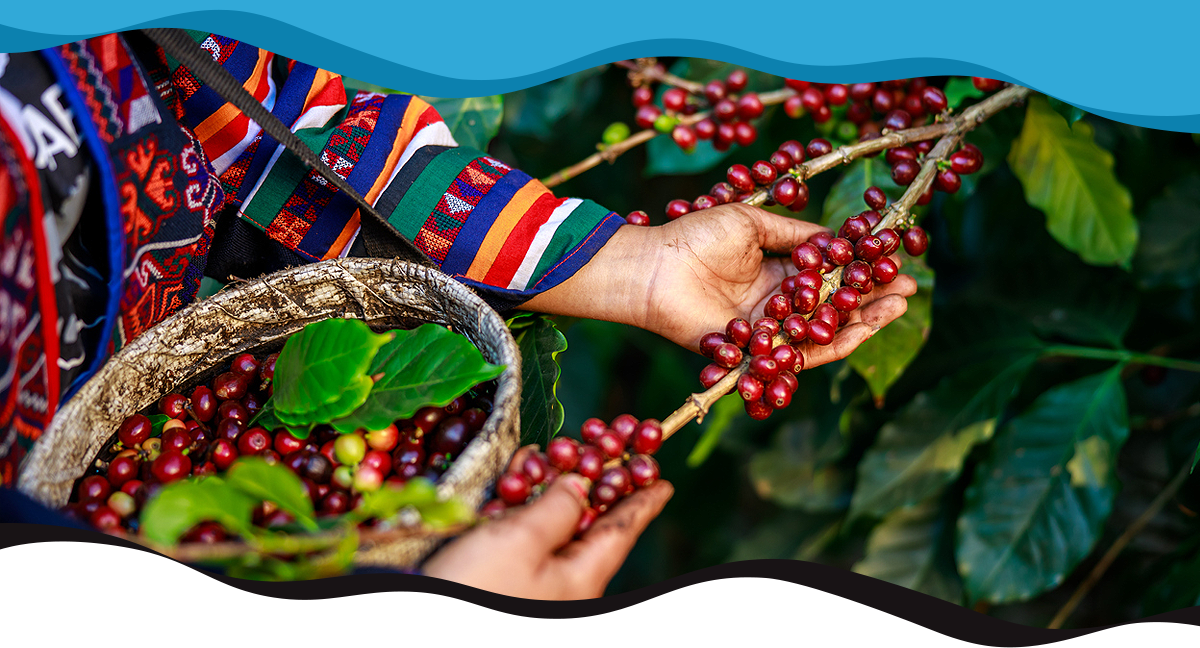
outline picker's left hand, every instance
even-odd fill
[[[728,321],[739,316],[752,322],[762,316],[766,299],[779,291],[782,279],[797,272],[789,257],[791,250],[823,227],[738,203],[701,210],[659,227],[622,226],[600,252],[572,278],[526,303],[525,309],[612,321],[643,327],[694,351],[704,333],[724,330]],[[871,291],[828,347],[807,342],[801,347],[808,367],[843,359],[883,326],[901,316],[907,310],[906,298],[915,294],[917,286],[912,278],[902,274],[894,282]],[[766,256],[770,252],[785,256]]]

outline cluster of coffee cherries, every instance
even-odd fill
[[[915,202],[919,205],[929,204],[935,191],[939,191],[952,194],[958,191],[962,183],[961,176],[974,173],[982,168],[984,159],[981,150],[969,143],[964,143],[959,150],[952,153],[947,160],[939,160],[937,171],[932,182]],[[910,186],[919,173],[925,157],[933,147],[933,142],[926,140],[911,145],[889,149],[885,154],[885,159],[891,167],[891,174],[893,181],[902,186]]]
[[[716,150],[725,151],[735,143],[747,147],[757,139],[758,132],[752,121],[764,114],[764,104],[756,93],[746,91],[749,78],[745,70],[735,69],[723,80],[718,79],[707,82],[700,92],[694,94],[680,87],[671,87],[664,91],[661,98],[661,106],[654,103],[654,88],[649,84],[634,88],[632,100],[636,108],[635,123],[641,128],[652,128],[664,133],[669,133],[676,144],[686,152],[694,149],[699,140],[711,140]],[[706,109],[710,114],[694,123],[681,123],[681,118],[693,115]]]
[[[929,244],[925,230],[915,225],[900,230],[878,227],[883,219],[879,211],[887,207],[887,197],[879,187],[870,187],[863,193],[868,209],[846,220],[835,236],[821,231],[793,249],[791,259],[799,272],[782,280],[780,292],[767,299],[763,316],[752,324],[743,318],[731,319],[724,332],[710,332],[700,339],[700,352],[714,361],[700,372],[700,381],[706,390],[722,380],[733,370],[741,368],[735,388],[745,402],[746,411],[753,419],[764,420],[775,410],[787,407],[798,385],[796,375],[804,368],[804,358],[799,345],[807,340],[818,345],[830,345],[838,328],[847,323],[852,312],[862,304],[862,297],[879,285],[888,284],[898,276],[898,265],[889,257],[903,246],[908,254],[916,256],[924,253]],[[821,289],[837,268],[841,268],[841,284],[822,302]]]
[[[157,431],[146,412],[128,416],[87,474],[79,480],[66,512],[102,531],[137,530],[141,508],[165,486],[188,477],[203,477],[224,473],[239,457],[254,456],[273,464],[282,464],[300,477],[319,516],[338,516],[356,507],[363,493],[379,489],[384,483],[402,484],[417,475],[436,480],[482,427],[491,412],[494,383],[482,384],[444,407],[427,407],[381,430],[341,434],[329,426],[318,426],[303,440],[284,429],[268,430],[250,423],[272,392],[276,353],[261,360],[250,354],[242,354],[233,359],[230,370],[217,376],[211,385],[200,385],[186,393],[167,393],[150,413],[168,417]],[[254,524],[270,528],[293,523],[291,514],[264,500],[255,511]],[[226,539],[227,531],[215,522],[203,522],[184,535],[184,542],[214,542]]]
[[[663,444],[663,430],[659,421],[653,419],[639,420],[628,414],[621,414],[607,424],[598,418],[590,418],[581,426],[582,443],[570,437],[557,437],[548,444],[545,452],[529,451],[519,463],[514,463],[495,485],[496,498],[485,504],[481,512],[487,516],[498,516],[507,508],[524,504],[548,487],[559,474],[574,472],[588,478],[593,485],[590,495],[590,506],[586,508],[577,528],[577,533],[585,532],[598,517],[636,489],[650,486],[660,477],[660,467],[652,456]]]

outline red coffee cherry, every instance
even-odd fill
[[[782,329],[784,333],[788,335],[793,345],[806,339],[808,332],[808,321],[799,315],[791,315],[782,322]],[[776,348],[782,348],[782,345]]]
[[[844,286],[835,290],[831,298],[830,303],[839,311],[844,312],[848,312],[857,308],[861,303],[861,294],[855,289],[848,286]]]
[[[801,183],[790,175],[786,175],[775,182],[772,186],[770,194],[771,198],[777,203],[784,206],[790,206],[794,204],[800,193]],[[807,197],[804,203],[807,204]]]
[[[899,235],[894,229],[888,228],[884,228],[875,234],[883,244],[883,256],[888,256],[896,252],[901,244],[901,239]]]
[[[740,92],[746,88],[748,81],[748,75],[743,69],[736,69],[730,73],[726,79],[726,87],[728,91],[736,93]]]
[[[881,210],[885,208],[887,203],[887,198],[885,193],[879,187],[871,186],[864,193],[864,202],[873,210]]]
[[[666,209],[666,215],[669,220],[674,220],[692,211],[692,204],[682,199],[676,199],[668,202]]]
[[[764,330],[773,337],[779,333],[781,329],[780,322],[778,319],[767,316],[756,320],[753,325],[753,331]],[[790,309],[790,304],[788,308]]]
[[[810,242],[805,242],[795,247],[792,252],[791,256],[793,264],[797,269],[802,271],[808,269],[816,270],[821,267],[823,260],[823,256],[820,249],[814,244]]]
[[[640,455],[652,455],[661,447],[663,440],[663,430],[660,422],[654,419],[648,419],[641,422],[636,429],[632,437],[630,446],[634,452]]]
[[[892,174],[893,181],[902,186],[908,186],[915,180],[920,170],[920,165],[914,161],[906,160],[901,160],[892,167]]]
[[[722,379],[729,373],[729,369],[716,364],[710,364],[701,370],[699,377],[702,386],[706,389],[710,388]]]
[[[957,192],[961,186],[961,179],[959,175],[951,169],[939,171],[935,176],[933,185],[936,190],[951,194]]]
[[[716,348],[721,344],[729,342],[733,342],[733,339],[726,335],[718,332],[711,332],[704,335],[699,342],[699,349],[701,353],[707,357],[711,358]],[[740,344],[736,346],[745,346]]]
[[[764,420],[769,417],[773,410],[771,406],[760,400],[754,401],[745,401],[745,407],[746,411],[751,418],[755,420]]]
[[[761,399],[764,391],[764,386],[762,382],[756,378],[748,374],[744,374],[739,377],[737,385],[737,390],[740,397],[747,402],[756,401]]]
[[[808,338],[818,345],[829,345],[833,340],[835,331],[834,327],[822,320],[818,320],[814,319],[809,321]]]
[[[579,443],[568,437],[556,437],[547,446],[547,460],[552,467],[565,473],[573,470],[578,465],[581,453],[581,447]]]
[[[941,89],[933,87],[926,87],[921,92],[921,100],[927,110],[931,113],[940,113],[946,110],[948,106],[947,97]]]
[[[739,347],[745,347],[749,340],[753,330],[749,322],[741,318],[735,318],[728,323],[726,329],[726,338],[731,341]]]
[[[872,269],[872,279],[876,282],[882,284],[887,284],[893,281],[898,274],[898,268],[894,261],[887,257],[883,257],[874,263]]]
[[[734,188],[743,191],[750,191],[754,189],[754,181],[751,175],[750,169],[741,164],[736,164],[729,167],[727,171],[727,180]]]
[[[903,245],[907,253],[912,256],[918,256],[924,253],[928,246],[928,239],[924,230],[918,226],[914,226],[905,232],[902,238]]]
[[[853,244],[848,238],[839,237],[831,240],[827,251],[827,255],[830,262],[838,266],[846,265],[854,259],[855,252]],[[858,225],[853,226],[853,233],[857,234],[860,229]],[[860,227],[865,228],[865,220]],[[848,229],[846,225],[843,225],[843,230]],[[847,225],[854,219],[847,220]]]
[[[862,261],[871,262],[881,257],[884,249],[884,245],[882,241],[878,236],[872,235],[868,235],[859,239],[855,246],[855,256]]]
[[[716,363],[726,368],[731,368],[735,367],[741,363],[743,356],[742,350],[730,343],[725,343],[718,346],[714,352],[714,359]]]
[[[751,176],[755,183],[759,185],[766,185],[771,183],[777,178],[777,170],[769,161],[759,160],[754,163],[750,169]]]
[[[764,383],[774,379],[778,374],[781,368],[777,362],[771,356],[765,355],[759,355],[751,358],[750,362],[748,366],[749,374],[753,376]],[[781,345],[781,348],[786,348],[786,345]]]
[[[752,335],[750,342],[747,347],[747,351],[751,356],[768,354],[771,350],[773,346],[773,340],[771,335],[767,331],[759,330]]]
[[[762,115],[764,110],[763,104],[756,93],[746,93],[739,98],[737,102],[737,112],[739,117],[746,120],[754,119]]]
[[[805,152],[809,158],[816,158],[833,152],[833,146],[829,141],[822,138],[814,138],[807,146]]]
[[[820,295],[818,290],[807,286],[799,287],[793,297],[793,308],[796,313],[805,314],[812,312],[817,308],[820,300]]]
[[[777,149],[779,152],[787,154],[793,162],[793,166],[803,163],[806,157],[804,146],[799,142],[795,140],[788,140],[779,145]]]

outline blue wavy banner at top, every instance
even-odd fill
[[[863,0],[857,2],[659,3],[619,0],[585,3],[539,0],[519,4],[481,1],[360,3],[302,0],[211,1],[197,11],[180,11],[180,5],[159,0],[124,0],[120,3],[62,0],[52,3],[7,1],[0,15],[0,51],[27,51],[109,32],[152,26],[200,29],[228,36],[358,79],[419,94],[450,97],[480,96],[521,90],[593,66],[638,56],[691,56],[722,60],[782,76],[821,82],[871,81],[926,75],[970,75],[1001,79],[1025,85],[1112,120],[1167,130],[1200,132],[1200,88],[1194,32],[1200,24],[1200,4],[1193,1],[1089,2],[1030,0],[904,3]]]

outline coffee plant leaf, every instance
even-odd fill
[[[1081,109],[1053,97],[1047,95],[1046,98],[1050,106],[1066,120],[1069,125],[1073,125],[1078,121],[1084,117],[1087,113]]]
[[[237,489],[232,487],[216,476],[197,480],[187,479],[164,486],[161,491],[147,502],[140,516],[140,529],[143,536],[152,542],[168,546],[176,544],[185,533],[197,524],[207,521],[217,522],[234,534],[245,535],[252,533],[252,512],[259,502]]]
[[[1138,226],[1131,209],[1132,199],[1129,191],[1117,179],[1113,171],[1114,157],[1095,143],[1093,128],[1084,120],[1069,127],[1041,96],[1030,99],[1022,132],[1014,142],[1008,158],[1009,164],[1023,186],[1027,202],[1045,213],[1047,229],[1058,242],[1091,265],[1115,265],[1128,268],[1137,244]]]
[[[302,424],[298,426],[290,426],[280,419],[274,407],[274,397],[269,397],[263,405],[259,412],[253,416],[246,428],[260,427],[268,431],[273,432],[281,428],[285,429],[293,436],[299,439],[307,439],[315,425],[309,424]]]
[[[902,196],[904,188],[894,183],[891,177],[890,168],[881,158],[862,158],[851,163],[831,189],[824,203],[821,224],[835,231],[849,218],[869,209],[864,202],[863,194],[870,186],[878,186],[892,202]]]
[[[1163,577],[1150,589],[1142,600],[1142,616],[1149,616],[1200,605],[1200,552],[1191,557],[1174,563]]]
[[[561,429],[564,419],[563,407],[557,396],[557,389],[561,371],[557,358],[559,354],[567,349],[567,339],[547,316],[539,315],[532,318],[527,318],[528,324],[522,326],[516,334],[516,340],[522,356],[522,389],[521,410],[522,444],[545,443],[554,437]]]
[[[956,560],[970,600],[1000,604],[1028,600],[1056,586],[1090,553],[1101,533],[1119,487],[1115,472],[1116,459],[1129,433],[1125,394],[1118,367],[1052,388],[1041,395],[1026,411],[1011,420],[998,434],[987,459],[978,466],[958,522]]]
[[[354,513],[357,517],[364,520],[369,518],[390,519],[405,507],[424,505],[436,502],[438,498],[436,488],[431,480],[423,477],[415,477],[401,486],[396,486],[386,483],[378,490],[364,493],[361,503],[355,508]]]
[[[922,348],[929,334],[931,323],[934,273],[921,258],[914,258],[900,252],[902,259],[902,271],[914,277],[918,285],[918,292],[908,299],[908,309],[902,316],[881,329],[857,348],[848,358],[848,362],[865,380],[877,403],[882,403],[887,391],[900,377]]]
[[[410,417],[421,407],[430,406],[443,407],[478,384],[495,378],[503,372],[504,366],[490,364],[467,338],[440,325],[429,323],[407,331],[396,331],[393,339],[382,346],[375,355],[367,373],[372,376],[383,375],[374,384],[362,405],[345,417],[330,422],[334,428],[344,433],[352,432],[358,429],[376,430],[384,428],[397,420]]]
[[[773,448],[754,454],[749,465],[751,483],[760,497],[790,508],[796,508],[815,513],[845,510],[850,502],[851,475],[831,460],[841,454],[844,441],[836,426],[818,426],[813,418],[785,423],[778,431]]]
[[[1200,175],[1192,174],[1168,186],[1163,193],[1150,202],[1140,220],[1141,237],[1133,263],[1134,274],[1142,288],[1190,288],[1200,283]]]
[[[954,109],[959,107],[966,99],[984,97],[984,92],[975,87],[970,77],[951,77],[947,82],[944,88],[949,108]]]
[[[557,80],[504,95],[504,114],[503,121],[506,131],[545,140],[551,139],[555,133],[554,128],[560,121],[572,114],[586,115],[602,94],[601,75],[609,66],[597,66],[580,71]]]
[[[911,507],[897,509],[889,513],[871,532],[867,540],[864,558],[852,567],[854,572],[882,580],[958,604],[962,603],[963,593],[962,584],[955,567],[953,547],[953,517],[937,496]]]
[[[311,423],[324,423],[351,412],[363,402],[370,390],[372,381],[367,371],[377,351],[393,336],[389,334],[375,334],[363,321],[351,319],[330,319],[311,323],[287,340],[277,357],[273,400],[277,416],[287,424],[295,426]]]
[[[503,95],[495,95],[481,97],[449,98],[421,97],[436,109],[457,143],[462,146],[486,152],[490,142],[498,133],[504,113],[504,102]]]
[[[934,496],[961,474],[967,456],[976,445],[992,438],[997,419],[1016,392],[1037,357],[1034,353],[1009,356],[970,366],[946,378],[932,391],[920,393],[881,429],[878,437],[858,465],[858,479],[851,506],[851,517],[865,516],[882,517],[896,509],[915,504]]]
[[[225,477],[227,485],[240,491],[257,501],[271,501],[294,516],[299,523],[310,530],[316,530],[313,506],[306,487],[299,477],[289,469],[281,464],[268,464],[265,460],[255,457],[244,457],[237,460],[229,469]]]
[[[152,414],[147,417],[151,425],[151,436],[160,436],[164,425],[171,418],[164,414]]]

